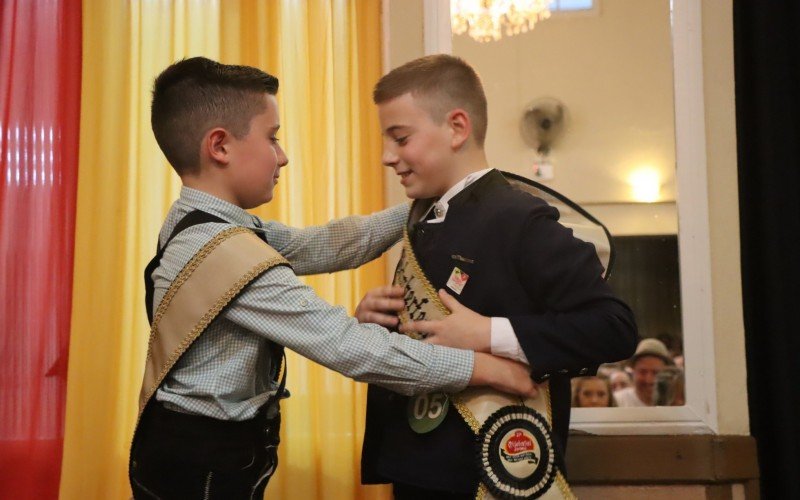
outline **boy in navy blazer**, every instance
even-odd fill
[[[632,311],[616,297],[602,276],[603,268],[592,245],[578,239],[558,222],[559,212],[540,199],[513,187],[499,170],[490,169],[484,150],[487,122],[487,103],[478,74],[464,61],[446,54],[416,59],[386,74],[373,89],[384,139],[383,165],[394,169],[409,198],[416,199],[414,207],[430,205],[430,209],[417,220],[409,220],[409,238],[418,262],[451,314],[442,320],[406,322],[399,330],[426,334],[425,342],[470,349],[512,358],[529,364],[534,381],[550,381],[556,462],[562,470],[570,413],[570,377],[595,374],[599,364],[628,358],[636,348],[637,334]],[[405,418],[407,398],[370,386],[362,464],[362,483],[393,483],[395,498],[474,498],[479,476],[474,463],[474,435],[455,411],[450,411],[438,427],[426,433],[413,432]],[[396,312],[403,308],[403,288],[387,286],[368,292],[355,312],[359,320],[397,327]]]

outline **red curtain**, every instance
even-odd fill
[[[1,0],[0,5],[0,187],[0,498],[57,498],[63,439],[67,361],[71,306],[81,65],[81,0]]]

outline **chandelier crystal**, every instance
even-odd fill
[[[458,34],[468,33],[471,37],[479,42],[486,42],[501,39],[503,32],[508,36],[526,32],[534,27],[535,23],[550,17],[549,7],[551,0],[451,0],[451,25],[453,33]]]

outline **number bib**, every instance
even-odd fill
[[[442,423],[449,409],[449,398],[447,394],[440,392],[421,394],[410,398],[407,407],[407,417],[411,429],[417,433],[422,434],[432,431]]]

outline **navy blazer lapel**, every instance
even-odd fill
[[[502,189],[510,186],[510,184],[499,170],[493,169],[468,186],[450,200],[449,205],[456,206],[467,203],[478,202],[489,193],[493,192],[496,189]]]

